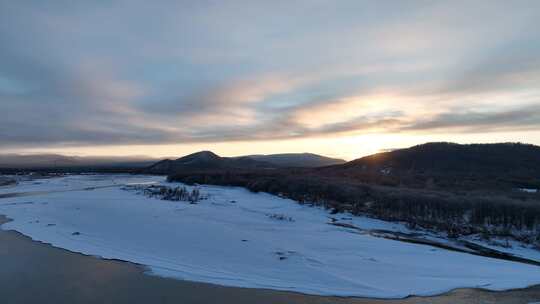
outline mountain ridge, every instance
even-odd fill
[[[144,173],[159,174],[169,174],[177,171],[184,170],[196,171],[201,170],[232,169],[245,169],[271,167],[271,165],[264,162],[258,161],[245,157],[222,157],[210,151],[199,151],[173,160],[169,159],[162,160],[146,168]]]
[[[0,168],[40,169],[87,167],[112,167],[116,166],[121,167],[145,167],[158,160],[149,157],[141,156],[101,156],[73,156],[51,153],[22,154],[12,153],[7,153],[5,154],[0,154]]]
[[[180,170],[211,170],[234,169],[271,169],[287,167],[303,167],[301,168],[329,165],[327,164],[345,163],[345,160],[334,159],[311,153],[289,153],[262,155],[253,155],[230,157],[222,157],[210,151],[200,151],[175,159],[167,159],[159,161],[146,169],[145,172],[156,174],[170,174]]]

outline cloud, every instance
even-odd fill
[[[318,1],[241,1],[219,2],[164,1],[158,4],[144,2],[62,3],[47,5],[30,1],[0,3],[0,124],[0,147],[39,147],[74,145],[152,144],[263,140],[373,133],[414,132],[489,132],[537,129],[540,75],[540,5],[535,2],[517,1],[510,4],[504,1],[431,3],[420,1],[342,1],[338,4]]]
[[[443,130],[447,132],[450,130],[462,132],[489,132],[513,130],[528,130],[540,128],[540,105],[537,104],[521,108],[504,111],[493,111],[485,112],[467,111],[453,112],[440,114],[426,121],[418,121],[402,129],[406,130],[419,130],[426,131]]]

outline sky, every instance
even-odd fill
[[[73,155],[120,155],[179,156],[200,150],[210,150],[225,156],[260,153],[309,152],[350,159],[388,149],[401,148],[430,141],[473,142],[522,142],[540,144],[540,1],[383,1],[339,0],[279,1],[0,1],[0,153],[59,153]]]

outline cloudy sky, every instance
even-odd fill
[[[345,1],[273,1],[0,1],[0,152],[56,152],[81,155],[180,155],[202,149],[210,149],[224,155],[307,151],[351,159],[383,149],[403,147],[429,141],[480,142],[519,141],[540,144],[540,1]]]

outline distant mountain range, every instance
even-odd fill
[[[156,162],[156,160],[148,157],[90,157],[68,156],[56,154],[0,154],[0,168],[40,169],[71,168],[81,168],[86,167],[99,168],[103,167],[136,168],[146,167]]]
[[[261,155],[254,155],[234,157],[222,157],[210,151],[201,151],[176,159],[169,159],[159,160],[143,156],[137,157],[90,157],[68,156],[57,154],[0,154],[0,168],[23,169],[38,169],[43,170],[52,169],[67,170],[74,169],[78,172],[87,168],[93,170],[107,168],[130,169],[129,172],[135,172],[142,169],[147,173],[166,174],[173,173],[177,170],[197,170],[235,168],[251,169],[256,168],[306,167],[315,167],[346,163],[341,159],[330,158],[310,153],[296,153]]]
[[[531,188],[540,189],[540,146],[516,143],[480,144],[466,144],[444,143],[429,143],[367,156],[349,162],[339,159],[331,158],[309,153],[296,153],[261,155],[251,155],[235,157],[222,157],[210,151],[202,151],[175,159],[156,160],[142,157],[76,157],[51,154],[28,155],[8,154],[0,155],[0,168],[58,169],[64,171],[82,172],[88,170],[109,172],[112,167],[118,172],[161,174],[172,175],[179,172],[186,173],[197,171],[233,171],[238,168],[247,171],[266,171],[270,169],[282,171],[288,168],[303,168],[288,171],[284,174],[305,174],[377,185],[432,189],[457,189],[462,190]]]
[[[156,163],[147,168],[144,172],[155,174],[171,174],[180,171],[215,170],[230,169],[266,169],[288,167],[314,167],[345,163],[345,160],[331,158],[309,153],[297,153],[262,155],[254,155],[234,157],[222,157],[210,151],[201,151],[174,160],[168,159],[163,160]]]

